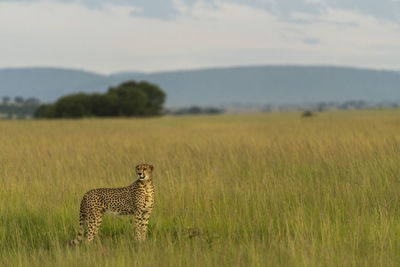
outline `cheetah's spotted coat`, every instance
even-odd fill
[[[98,232],[104,213],[108,211],[120,215],[135,214],[135,239],[141,241],[146,238],[147,228],[149,218],[154,202],[154,189],[152,179],[153,166],[148,164],[142,164],[135,167],[139,179],[129,186],[120,188],[99,188],[88,191],[83,197],[80,207],[79,233],[75,240],[71,240],[70,244],[74,245],[78,244],[82,241],[84,234],[84,225],[87,225],[86,241],[90,242]]]

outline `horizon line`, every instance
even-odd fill
[[[126,70],[116,71],[109,73],[104,73],[90,70],[83,68],[76,67],[50,66],[28,66],[6,67],[0,67],[0,71],[31,69],[51,69],[73,71],[79,71],[89,73],[96,75],[107,76],[111,76],[126,73],[134,73],[147,75],[180,72],[206,71],[209,70],[236,69],[242,68],[273,67],[305,67],[328,68],[340,68],[347,69],[364,70],[379,71],[396,72],[400,72],[400,69],[393,69],[383,68],[375,67],[377,68],[370,67],[350,65],[318,64],[302,64],[288,63],[286,64],[251,64],[237,65],[239,64],[231,65],[216,66],[202,67],[198,67],[182,69],[183,68],[168,70],[145,71],[131,70]]]

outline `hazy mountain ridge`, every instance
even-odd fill
[[[109,77],[89,72],[78,70],[55,68],[18,68],[16,69],[6,69],[0,70],[0,96],[6,95],[11,97],[18,96],[29,97],[33,96],[43,101],[53,101],[62,95],[68,94],[74,92],[80,91],[91,92],[96,92],[105,84],[109,83]]]
[[[126,72],[116,73],[108,76],[85,71],[54,68],[36,68],[6,69],[0,70],[0,96],[6,95],[11,96],[36,97],[43,101],[54,101],[60,96],[76,92],[104,92],[111,86],[115,86],[126,80],[146,80],[158,84],[167,94],[167,106],[182,106],[199,105],[204,106],[217,105],[247,104],[256,105],[293,103],[292,104],[323,102],[342,102],[350,100],[361,100],[369,102],[375,102],[400,100],[400,73],[393,71],[384,71],[339,67],[309,66],[259,66],[257,67],[237,67],[151,73]]]

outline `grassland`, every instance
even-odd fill
[[[388,111],[336,112],[322,113],[310,118],[303,118],[297,113],[254,115],[141,119],[28,121],[0,121],[0,266],[94,266],[336,266],[400,266],[400,111]],[[116,187],[128,185],[135,179],[133,166],[142,162],[154,163],[155,167],[154,179],[157,199],[150,221],[148,240],[140,245],[133,241],[133,218],[106,216],[97,239],[91,246],[67,247],[66,241],[76,236],[78,225],[78,209],[81,197],[87,190],[97,187]]]

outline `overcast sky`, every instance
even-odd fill
[[[35,0],[0,0],[0,68],[38,66],[52,66],[83,69],[107,74],[118,71],[156,71],[224,66],[279,64],[290,64],[335,65],[400,70],[400,0],[219,0],[116,0],[112,1],[98,0],[61,0],[57,1]]]

